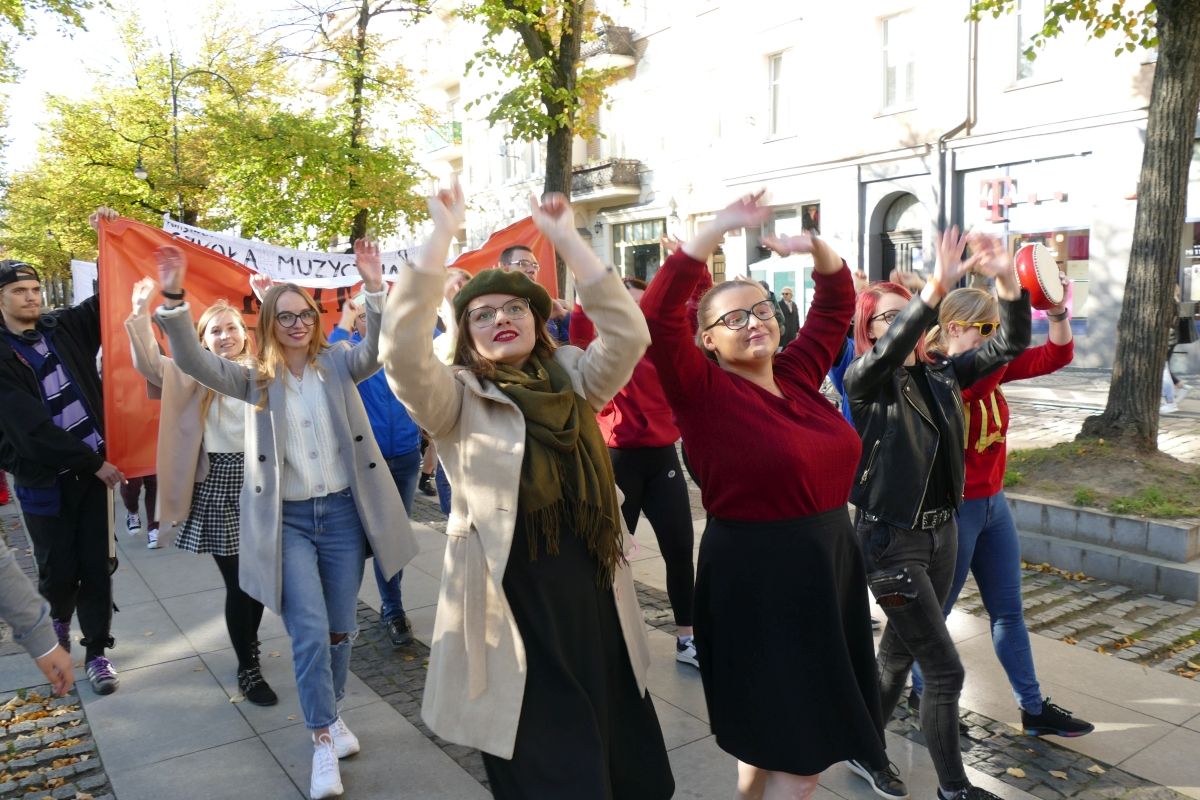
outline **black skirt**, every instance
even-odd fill
[[[240,495],[244,478],[244,453],[208,453],[209,470],[205,479],[194,487],[190,511],[175,540],[175,547],[195,553],[227,557],[238,555],[240,544]]]
[[[638,692],[610,586],[597,585],[597,564],[580,538],[567,530],[560,533],[558,555],[547,555],[544,542],[539,542],[536,558],[531,558],[525,531],[517,527],[502,584],[522,638],[526,654],[527,674],[513,757],[510,761],[484,752],[483,757],[493,796],[507,800],[544,800],[549,797],[576,800],[665,800],[673,795],[674,783],[661,731],[649,694]]]
[[[876,667],[863,559],[845,506],[809,517],[768,523],[710,519],[700,546],[696,585],[695,638],[711,727],[720,747],[743,762],[764,769],[802,775],[818,774],[834,763],[852,758],[879,765],[886,763]]]

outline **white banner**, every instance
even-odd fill
[[[351,286],[361,281],[353,254],[307,252],[221,234],[181,223],[164,215],[163,230],[175,236],[211,249],[255,271],[269,275],[276,281],[287,282],[310,288],[343,287]],[[400,268],[417,257],[418,248],[381,253],[385,279],[396,274]]]
[[[71,260],[72,290],[73,294],[72,305],[77,305],[93,295],[98,277],[97,263],[75,260]]]

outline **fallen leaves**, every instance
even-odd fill
[[[1064,637],[1061,641],[1070,645],[1078,645],[1078,640],[1073,637],[1068,635]]]
[[[1087,768],[1087,771],[1094,774],[1101,775],[1106,773],[1106,770],[1098,765],[1094,764]]]
[[[1113,643],[1114,649],[1119,650],[1132,646],[1138,642],[1136,640],[1128,636],[1124,636],[1121,640]]]
[[[1058,770],[1051,770],[1047,773],[1050,775],[1061,780],[1067,780],[1069,775],[1065,772]]]
[[[1022,568],[1033,571],[1039,572],[1056,576],[1068,581],[1083,582],[1089,582],[1095,579],[1080,571],[1070,571],[1061,569],[1044,562],[1039,564],[1033,564],[1028,562],[1022,561]]]
[[[231,696],[229,700],[230,704],[237,704],[243,702],[245,699],[243,695],[237,694],[238,695]]]
[[[1026,772],[1020,768],[1016,767],[1010,767],[1006,769],[1006,773],[1011,776],[1015,778],[1026,778]]]

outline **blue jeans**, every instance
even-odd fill
[[[353,640],[357,634],[356,615],[358,590],[362,580],[365,551],[365,533],[350,489],[302,501],[282,502],[282,617],[291,640],[295,674],[301,709],[310,731],[327,727],[338,718],[337,704],[344,695]],[[345,636],[337,644],[330,642],[333,633]]]
[[[992,497],[964,501],[958,509],[958,553],[951,591],[943,611],[949,615],[970,571],[975,577],[981,597],[990,619],[993,647],[1006,673],[1020,708],[1039,714],[1044,700],[1036,675],[1028,632],[1023,615],[1021,563],[1018,536],[1003,490]],[[923,688],[920,672],[913,670],[913,688],[919,695]]]
[[[411,515],[412,505],[420,474],[421,460],[421,453],[419,448],[408,453],[386,459],[387,465],[399,492],[407,514]],[[375,579],[381,600],[381,619],[386,622],[405,616],[401,595],[401,582],[403,570],[394,575],[390,580],[384,576],[377,558],[373,559]]]
[[[438,494],[440,507],[443,514],[449,515],[451,508],[451,488],[443,468],[439,460],[436,468],[435,479],[435,483]]]

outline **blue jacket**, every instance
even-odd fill
[[[844,376],[850,364],[854,360],[855,354],[854,340],[849,338],[844,342],[842,350],[828,374],[834,386],[841,398],[841,412],[846,419],[853,427],[854,423],[851,413],[849,400],[845,393]]]
[[[420,448],[420,430],[410,417],[405,408],[393,394],[388,384],[384,371],[381,369],[357,385],[364,404],[371,427],[384,458],[391,458],[410,453]],[[347,341],[354,344],[361,340],[358,333],[351,335],[341,328],[335,328],[329,337],[329,343]]]

